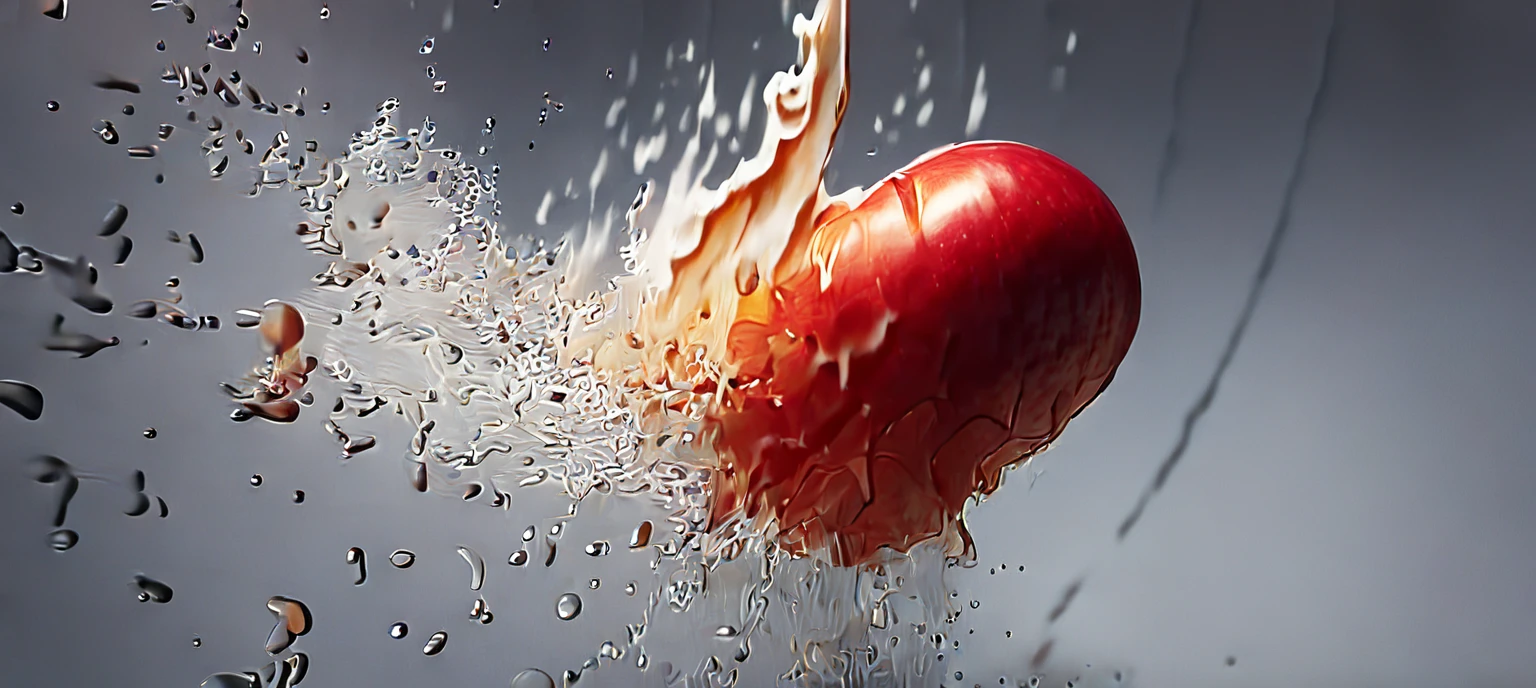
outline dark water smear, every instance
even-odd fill
[[[1156,181],[1153,212],[1154,218],[1159,217],[1164,206],[1168,180],[1178,160],[1178,141],[1179,123],[1184,116],[1188,76],[1192,59],[1194,39],[1202,12],[1202,0],[1191,0],[1187,11],[1182,45],[1176,69],[1172,93],[1172,113]]]
[[[1330,79],[1330,68],[1337,43],[1337,3],[1331,7],[1323,45],[1318,78],[1309,105],[1303,127],[1300,146],[1284,188],[1281,206],[1257,271],[1252,280],[1245,303],[1214,371],[1201,395],[1185,416],[1178,440],[1163,461],[1153,480],[1143,491],[1136,505],[1123,521],[1117,532],[1117,539],[1123,541],[1139,521],[1150,501],[1164,486],[1190,445],[1195,428],[1212,405],[1221,382],[1243,340],[1265,287],[1271,276],[1281,247],[1289,232],[1297,189],[1311,149],[1318,119]]]
[[[123,228],[128,218],[128,209],[123,204],[115,204],[104,217],[98,235],[104,237],[114,235]]]
[[[0,404],[11,409],[28,421],[38,421],[43,413],[44,401],[42,393],[34,386],[24,382],[12,380],[0,380]]]

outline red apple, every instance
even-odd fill
[[[1123,221],[1107,196],[1083,173],[1042,150],[1012,142],[973,142],[937,149],[881,182],[853,209],[838,203],[821,214],[803,251],[805,268],[745,298],[731,326],[729,353],[740,367],[708,421],[720,462],[711,509],[716,524],[738,516],[774,518],[780,529],[780,544],[794,551],[826,551],[841,565],[865,564],[885,548],[901,551],[939,536],[958,546],[965,536],[958,515],[968,497],[997,489],[1004,468],[1025,461],[1057,438],[1073,417],[1107,386],[1132,342],[1140,316],[1140,281],[1136,255]]]

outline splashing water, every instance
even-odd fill
[[[629,634],[641,667],[647,664],[646,637],[705,627],[725,644],[667,649],[666,676],[689,685],[731,685],[753,653],[789,667],[782,679],[929,685],[942,679],[943,630],[955,617],[942,572],[971,555],[958,514],[930,537],[855,550],[832,534],[806,534],[803,523],[779,523],[780,504],[760,508],[715,450],[721,426],[717,411],[733,404],[744,363],[730,354],[737,325],[765,313],[778,285],[813,268],[827,275],[832,258],[814,246],[824,217],[856,209],[870,193],[858,188],[829,195],[822,176],[848,100],[846,0],[821,0],[813,16],[794,18],[799,65],[774,75],[761,91],[767,118],[761,147],[715,189],[702,183],[721,155],[718,142],[705,147],[703,133],[719,127],[713,69],[705,66],[693,133],[664,188],[647,182],[630,205],[616,243],[612,211],[589,223],[585,234],[548,245],[499,224],[498,167],[482,170],[457,151],[436,146],[434,121],[401,131],[398,98],[380,102],[373,126],[353,136],[343,158],[327,160],[312,141],[300,148],[281,130],[260,158],[255,193],[284,187],[299,195],[306,217],[296,230],[306,247],[333,260],[307,293],[243,314],[260,333],[266,358],[242,383],[225,385],[238,407],[232,418],[292,422],[301,416],[311,375],[319,373],[338,383],[342,395],[326,426],[344,445],[344,457],[367,448],[346,434],[345,425],[386,408],[404,417],[413,431],[408,458],[415,489],[464,497],[492,494],[496,506],[518,487],[554,486],[574,504],[594,494],[638,496],[670,512],[667,528],[624,529],[610,538],[655,552],[652,603]],[[821,361],[836,363],[846,386],[850,358],[879,343],[889,319],[823,346]],[[197,323],[174,299],[136,306],[136,314],[180,324]],[[225,174],[223,123],[213,117],[204,147],[213,177]],[[208,90],[196,70],[172,65],[162,78],[194,92]],[[659,159],[665,130],[636,149],[636,168]],[[275,109],[248,85],[218,93],[227,103],[243,92],[257,109]],[[978,74],[969,130],[977,128],[985,106],[984,74]],[[581,612],[580,596],[570,592],[557,603],[557,617],[569,621]],[[477,591],[485,573],[481,555],[460,546]],[[443,631],[430,637],[422,652],[437,655],[447,641]],[[608,159],[605,151],[591,180],[592,203]],[[358,585],[365,579],[362,551],[354,548]],[[402,549],[389,559],[398,568],[415,559]],[[703,622],[699,606],[730,617]],[[508,562],[521,567],[530,557],[520,549]],[[551,561],[558,531],[545,538]],[[751,110],[744,102],[737,120],[744,125]]]

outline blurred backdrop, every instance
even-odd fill
[[[1053,449],[970,515],[980,564],[948,572],[965,610],[944,673],[948,685],[1012,685],[1038,673],[1051,685],[1224,686],[1516,686],[1536,684],[1536,536],[1532,350],[1536,189],[1536,4],[1515,0],[1210,1],[851,0],[852,98],[829,172],[832,190],[871,183],[934,146],[966,138],[1007,138],[1041,146],[1088,172],[1120,207],[1138,247],[1146,295],[1140,334],[1114,385]],[[384,97],[401,97],[407,122],[433,116],[442,142],[501,164],[502,225],[552,238],[587,221],[589,207],[624,206],[645,177],[667,174],[681,147],[675,122],[697,99],[696,72],[711,63],[723,111],[732,112],[751,83],[757,116],[739,137],[744,152],[759,145],[762,83],[795,60],[786,15],[814,8],[797,1],[246,0],[250,22],[233,53],[206,48],[207,30],[229,31],[237,13],[222,0],[195,0],[196,21],[148,1],[75,0],[49,18],[57,0],[0,0],[0,134],[7,160],[0,184],[0,226],[13,242],[92,261],[117,308],[104,317],[79,308],[47,279],[0,274],[0,377],[35,384],[47,401],[37,422],[0,408],[0,518],[4,518],[0,645],[10,685],[195,686],[211,673],[260,667],[273,594],[304,600],[313,612],[307,685],[506,685],[517,671],[573,669],[636,619],[642,604],[622,587],[648,573],[643,556],[564,557],[550,568],[505,565],[524,528],[561,514],[558,499],[527,490],[507,512],[412,492],[402,467],[407,428],[383,418],[378,448],[345,462],[316,418],[290,427],[231,423],[218,382],[239,378],[260,356],[255,336],[231,326],[234,310],[297,294],[324,265],[292,235],[299,212],[290,193],[247,198],[250,159],[237,155],[226,177],[211,180],[197,147],[204,133],[157,78],[170,61],[237,71],[272,101],[303,104],[279,118],[197,102],[264,147],[280,123],[338,155]],[[162,295],[174,275],[192,308],[224,318],[222,330],[190,332],[125,317],[127,303]],[[80,542],[62,553],[49,542],[61,485],[38,483],[33,456],[64,458],[84,477],[66,518]],[[494,625],[471,621],[461,544],[484,554]],[[56,313],[70,329],[122,341],[86,359],[42,348]],[[1272,270],[1218,386],[1210,386],[1278,226]],[[95,236],[114,202],[128,207],[132,256],[115,268],[116,243]],[[626,504],[598,504],[573,523],[573,542],[591,541]],[[628,662],[588,674],[583,686],[657,685]],[[670,125],[673,145],[637,172],[635,139]],[[133,577],[142,573],[175,589],[168,604],[139,603]],[[134,518],[133,471],[167,507]],[[618,160],[593,199],[585,182],[604,147]],[[369,582],[356,587],[344,555],[353,546],[368,552]],[[586,601],[578,619],[558,621],[556,598],[577,589]],[[767,685],[783,667],[749,663],[743,685]],[[197,234],[207,256],[198,264],[167,233]],[[442,654],[424,657],[421,646],[438,629],[450,634]],[[111,119],[123,142],[109,147],[91,128]],[[966,135],[984,68],[985,113]],[[1116,532],[1145,494],[1151,498],[1123,540]],[[385,563],[401,547],[418,554],[409,570]],[[111,77],[138,82],[140,93],[96,87]],[[539,125],[545,92],[565,106]],[[130,159],[126,147],[152,144],[158,157]],[[407,639],[391,639],[390,623],[408,621]]]

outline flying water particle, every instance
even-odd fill
[[[331,16],[331,11],[327,4],[322,4],[320,12],[320,18],[323,20],[328,20]]]
[[[478,597],[472,607],[469,617],[472,620],[477,621],[483,625],[489,625],[494,619],[494,615],[488,606],[488,604],[484,597]]]
[[[166,45],[163,40],[159,40],[156,44],[155,49],[159,52],[164,52],[166,49]]]
[[[139,591],[138,599],[142,602],[153,602],[162,604],[170,601],[174,595],[171,586],[141,574],[134,577],[133,584]]]
[[[623,589],[626,596],[633,596],[637,591],[637,583],[633,581],[628,582]]]
[[[44,349],[51,351],[64,351],[76,353],[78,358],[88,358],[103,349],[119,345],[121,341],[116,337],[104,340],[86,334],[63,331],[64,315],[55,315],[49,336],[44,342]]]
[[[530,668],[518,673],[511,681],[511,688],[556,688],[556,684],[550,675],[536,668]]]
[[[354,567],[355,571],[354,585],[363,585],[367,580],[366,553],[361,547],[352,547],[346,552],[345,559],[346,563]]]
[[[60,108],[60,104],[56,101],[50,100],[45,103],[46,109],[51,112],[57,112]]]
[[[101,120],[93,128],[93,130],[103,142],[109,145],[116,145],[119,141],[119,135],[113,123],[108,120]]]
[[[606,75],[607,79],[612,80],[614,77],[614,70],[611,66],[606,69]]]
[[[297,50],[296,59],[302,64],[307,64],[309,61],[309,55],[306,49],[302,47]]]
[[[115,204],[104,217],[98,235],[104,237],[113,235],[122,229],[128,218],[128,209],[121,204]]]
[[[457,547],[457,552],[469,565],[471,570],[470,589],[474,591],[480,590],[484,582],[485,568],[483,557],[472,549],[461,545]]]
[[[445,92],[447,83],[445,80],[438,80],[433,82],[432,88],[433,93],[441,93]]]
[[[514,566],[522,566],[526,565],[529,559],[529,553],[525,550],[521,549],[513,552],[508,559],[508,564]]]
[[[524,529],[521,535],[522,542],[529,542],[533,540],[537,532],[535,526],[530,525]]]
[[[135,114],[135,107],[130,103],[124,105],[121,111],[125,116],[131,116]]]
[[[309,609],[303,602],[282,596],[274,596],[267,601],[267,608],[277,617],[277,621],[267,640],[265,648],[269,654],[278,654],[290,647],[297,637],[307,634],[312,626],[312,617]]]
[[[254,488],[258,488],[262,485],[264,480],[262,475],[258,474],[253,474],[249,480],[249,484]]]
[[[64,528],[60,528],[49,533],[49,541],[51,546],[54,550],[62,552],[71,549],[78,543],[79,537],[77,532],[73,530]]]
[[[402,639],[408,636],[409,630],[408,624],[402,620],[391,625],[388,631],[389,636],[394,639]]]
[[[389,558],[390,563],[395,567],[399,569],[404,569],[408,568],[414,564],[416,557],[415,553],[404,549],[398,549],[391,554]]]
[[[195,234],[189,232],[187,236],[187,241],[191,254],[191,262],[195,264],[199,264],[203,262],[205,255],[204,249]]]
[[[11,207],[11,211],[13,214],[20,215],[24,213],[25,209],[24,205],[20,202],[15,202]]]
[[[192,646],[195,648],[200,648],[202,645],[202,640],[199,636],[194,636],[192,640]]]
[[[548,52],[550,48],[551,44],[551,39],[547,37],[543,41],[542,45],[543,51]]]
[[[599,540],[587,545],[585,551],[588,556],[595,557],[600,557],[609,553],[611,548],[607,541]]]
[[[147,439],[155,439],[158,435],[157,430],[153,427],[147,427],[142,433],[143,437]]]
[[[175,126],[168,123],[161,123],[157,129],[157,137],[162,141],[168,140],[175,131]]]
[[[98,88],[104,90],[114,90],[137,94],[141,93],[141,88],[137,83],[116,77],[110,77],[97,81],[94,85]]]
[[[931,119],[934,108],[934,101],[931,99],[924,102],[917,114],[915,120],[916,125],[921,128],[927,126]]]
[[[127,149],[128,155],[132,158],[144,159],[157,157],[158,153],[158,146],[152,145],[146,146],[135,146]]]
[[[965,127],[965,135],[970,138],[979,130],[985,115],[988,97],[986,86],[986,67],[983,63],[978,69]]]
[[[446,645],[448,636],[446,630],[441,630],[431,635],[423,647],[422,651],[425,656],[434,656],[442,652]]]
[[[201,684],[201,688],[257,688],[262,684],[259,676],[252,673],[219,672],[211,675]]]
[[[431,37],[428,37],[423,40],[421,45],[418,50],[419,54],[426,55],[431,54],[435,47],[435,39]]]
[[[301,504],[305,501],[306,495],[303,490],[295,490],[293,494],[292,499],[295,504]]]
[[[582,610],[582,599],[575,593],[565,593],[557,600],[556,609],[557,618],[563,621],[570,621],[579,616]]]
[[[69,0],[55,0],[53,4],[43,11],[44,16],[59,21],[63,21],[67,19],[68,14]]]
[[[34,386],[24,382],[13,380],[0,380],[0,405],[4,405],[17,413],[27,420],[36,421],[41,417],[44,405],[44,399],[42,393]]]

